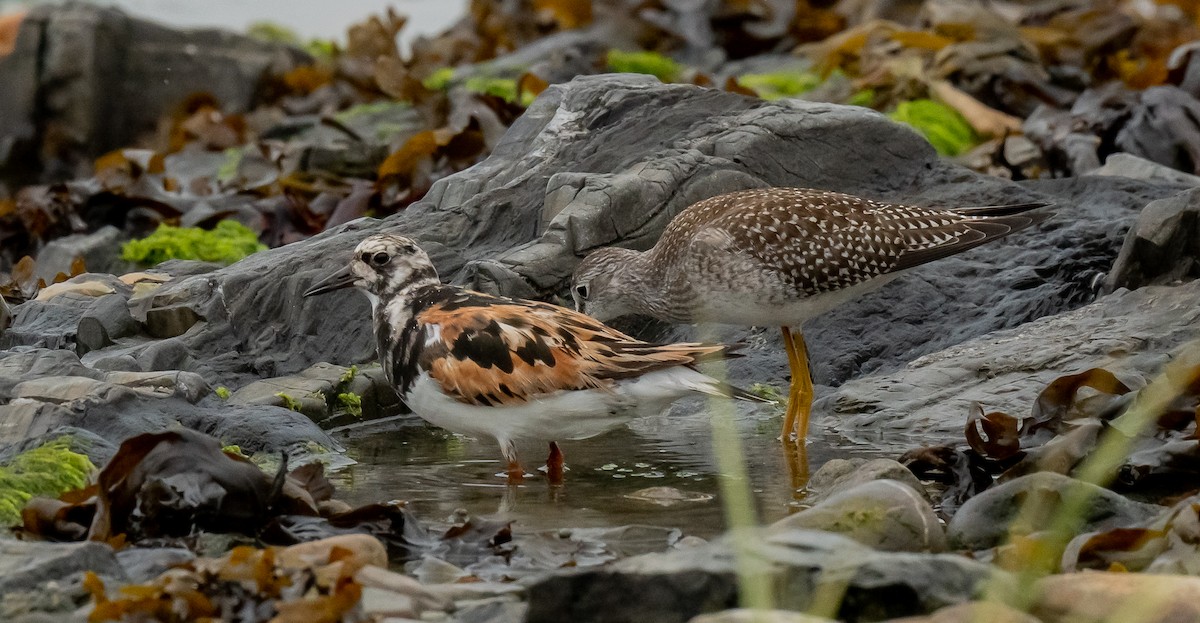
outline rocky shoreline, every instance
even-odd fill
[[[128,438],[182,428],[203,433],[272,474],[317,461],[333,472],[350,464],[341,435],[361,423],[408,417],[377,366],[365,298],[354,296],[305,299],[301,294],[369,234],[392,231],[418,240],[446,281],[505,295],[557,300],[579,257],[600,246],[649,247],[673,215],[694,201],[730,190],[768,186],[814,187],[927,206],[1052,202],[1054,215],[1030,230],[915,270],[876,292],[843,306],[805,326],[817,389],[816,443],[869,449],[890,459],[837,459],[815,466],[800,511],[770,525],[705,541],[683,530],[653,526],[563,527],[555,533],[531,532],[483,517],[413,517],[401,533],[411,549],[385,551],[372,536],[343,535],[265,550],[253,535],[190,534],[180,540],[58,543],[0,537],[0,618],[13,621],[84,620],[101,605],[120,615],[141,608],[114,588],[136,584],[176,598],[178,576],[202,585],[248,561],[314,586],[317,597],[277,590],[261,603],[318,603],[348,620],[543,621],[823,621],[1104,621],[1143,588],[1157,600],[1147,621],[1199,618],[1197,573],[1194,421],[1185,417],[1200,398],[1200,362],[1158,424],[1130,434],[1130,452],[1111,488],[1097,487],[1086,475],[1103,435],[1136,410],[1167,364],[1193,361],[1200,334],[1200,181],[1150,144],[1161,128],[1141,114],[1117,143],[1135,153],[1061,152],[1073,143],[1050,112],[1029,117],[1025,134],[1070,165],[1075,177],[1011,180],[975,171],[943,157],[916,131],[868,108],[792,98],[771,100],[694,84],[666,84],[651,76],[575,70],[599,51],[600,26],[560,32],[477,66],[501,71],[543,59],[547,87],[510,121],[487,129],[490,150],[388,216],[324,220],[319,232],[228,264],[174,259],[143,271],[112,256],[126,229],[96,227],[40,245],[36,270],[68,273],[77,255],[94,269],[0,303],[0,467],[55,439],[96,466],[108,464]],[[718,327],[715,338],[745,346],[727,372],[736,384],[786,387],[787,368],[777,334]],[[197,224],[217,213],[287,220],[270,197],[242,191],[186,201]],[[1091,501],[1067,535],[1024,515],[1030,499],[1070,499],[1077,494]],[[58,42],[54,24],[116,23],[107,10],[72,7],[38,14],[40,36]],[[304,65],[302,52],[239,40],[240,64]],[[714,339],[713,330],[645,323],[626,327],[648,340]],[[384,110],[350,133],[378,136],[414,120]],[[749,603],[746,580],[770,588],[771,601]],[[1062,391],[1062,379],[1096,369],[1097,377]],[[743,410],[740,423],[759,424],[775,415]],[[0,59],[0,77],[22,71],[18,62]],[[680,428],[684,443],[703,446],[709,439]],[[243,155],[238,174],[262,173]],[[1171,97],[1146,92],[1161,111]],[[300,121],[276,118],[274,133]],[[352,189],[332,203],[354,204]]]

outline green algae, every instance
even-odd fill
[[[682,66],[672,59],[656,52],[642,51],[635,51],[629,52],[617,50],[609,50],[606,59],[606,64],[609,71],[617,73],[632,73],[653,75],[663,82],[667,83],[676,81],[682,73]]]
[[[909,125],[919,132],[930,142],[941,156],[956,156],[978,144],[979,138],[964,117],[955,109],[942,103],[927,99],[917,99],[899,103],[895,110],[887,114],[891,119]]]
[[[295,398],[283,392],[278,392],[273,395],[279,398],[284,402],[284,406],[290,410],[298,412],[302,412],[302,403]]]
[[[436,70],[422,80],[422,85],[427,89],[433,91],[444,90],[448,88],[454,77],[454,68],[450,67],[444,67]]]
[[[780,71],[767,73],[745,74],[738,77],[737,81],[740,85],[753,91],[759,97],[766,100],[774,100],[786,97],[793,97],[804,94],[822,84],[823,79],[816,73],[791,71]]]
[[[358,394],[351,392],[343,392],[337,394],[336,398],[338,402],[345,410],[350,415],[357,418],[361,418],[363,414],[362,407],[361,398]]]
[[[267,247],[259,242],[257,236],[253,231],[236,221],[224,220],[211,230],[192,227],[182,228],[163,224],[148,237],[126,243],[122,249],[122,259],[146,266],[152,266],[171,259],[190,259],[230,264]]]
[[[61,436],[40,446],[17,455],[6,465],[0,466],[0,525],[11,526],[21,523],[20,511],[30,499],[37,496],[56,497],[64,492],[85,487],[96,468],[87,456],[71,450],[72,440],[70,436]]]

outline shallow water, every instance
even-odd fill
[[[537,468],[545,462],[547,448],[541,444],[521,447],[521,459],[529,475],[521,486],[509,487],[498,473],[505,467],[494,441],[453,435],[408,415],[335,432],[357,464],[334,475],[339,497],[353,504],[393,499],[407,500],[419,518],[442,521],[460,508],[474,515],[511,520],[518,531],[537,531],[571,527],[603,527],[636,524],[682,528],[685,534],[711,538],[722,531],[724,524],[716,466],[711,454],[711,427],[702,401],[682,404],[664,417],[639,421],[592,439],[561,443],[568,469],[563,488],[551,488]],[[777,439],[783,415],[775,406],[742,404],[736,420],[760,521],[771,522],[801,508],[803,492],[795,492],[781,443]],[[808,446],[809,463],[813,471],[830,458],[877,457],[880,452],[814,432]],[[673,487],[700,499],[666,506],[627,497],[644,488]]]

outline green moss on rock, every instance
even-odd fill
[[[358,394],[351,392],[345,392],[337,394],[337,401],[345,410],[350,415],[357,418],[361,418],[363,414],[361,398]]]
[[[126,243],[122,249],[122,259],[146,266],[152,266],[171,259],[190,259],[230,264],[267,247],[259,242],[256,233],[234,220],[221,221],[212,231],[193,227],[185,228],[162,225],[148,237]]]
[[[766,100],[774,100],[786,97],[794,97],[810,91],[820,85],[823,81],[819,75],[808,72],[786,71],[768,73],[746,74],[738,77],[737,81],[742,86],[752,90],[760,97]]]
[[[283,392],[278,392],[273,394],[284,402],[284,406],[290,410],[298,412],[302,412],[302,403],[295,398]]]
[[[476,93],[499,97],[508,102],[515,102],[518,97],[517,80],[509,78],[500,78],[484,76],[472,76],[466,80],[464,85],[467,90]]]
[[[894,120],[910,125],[919,132],[930,142],[941,156],[956,156],[979,143],[979,138],[964,117],[955,109],[942,103],[927,99],[917,99],[900,103],[888,116]]]
[[[661,54],[647,51],[635,51],[629,52],[617,50],[609,50],[606,59],[607,67],[610,72],[623,73],[632,73],[653,75],[665,83],[677,81],[682,72],[682,67],[674,60]]]
[[[450,67],[443,67],[434,71],[428,76],[422,80],[422,85],[427,89],[435,91],[448,88],[454,76],[454,68]]]
[[[20,511],[30,499],[37,496],[56,497],[64,492],[86,486],[96,468],[86,455],[75,452],[71,449],[71,437],[62,436],[16,456],[6,465],[0,466],[0,525],[11,526],[21,522]]]

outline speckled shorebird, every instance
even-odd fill
[[[883,285],[907,269],[972,248],[1040,221],[1045,215],[1023,213],[1048,204],[1032,203],[985,207],[940,209],[885,203],[840,193],[800,188],[770,188],[734,192],[703,200],[682,211],[669,223],[655,247],[645,252],[613,247],[599,249],[587,256],[575,270],[572,292],[577,309],[604,322],[631,312],[675,322],[707,322],[781,327],[791,370],[791,384],[782,435],[786,441],[793,433],[802,444],[807,433],[813,393],[801,323],[834,307]]]
[[[698,394],[756,400],[752,395],[696,371],[695,364],[728,356],[725,346],[693,343],[658,345],[639,341],[573,310],[544,303],[489,295],[442,284],[428,256],[411,239],[387,234],[370,236],[358,244],[348,265],[304,292],[307,297],[354,285],[365,292],[373,308],[374,330],[383,371],[406,405],[426,421],[454,432],[496,439],[506,460],[509,482],[520,482],[524,473],[517,458],[516,443],[527,438],[551,442],[547,470],[552,482],[561,482],[563,457],[555,441],[589,438],[621,425],[635,417],[659,413],[678,397]]]

